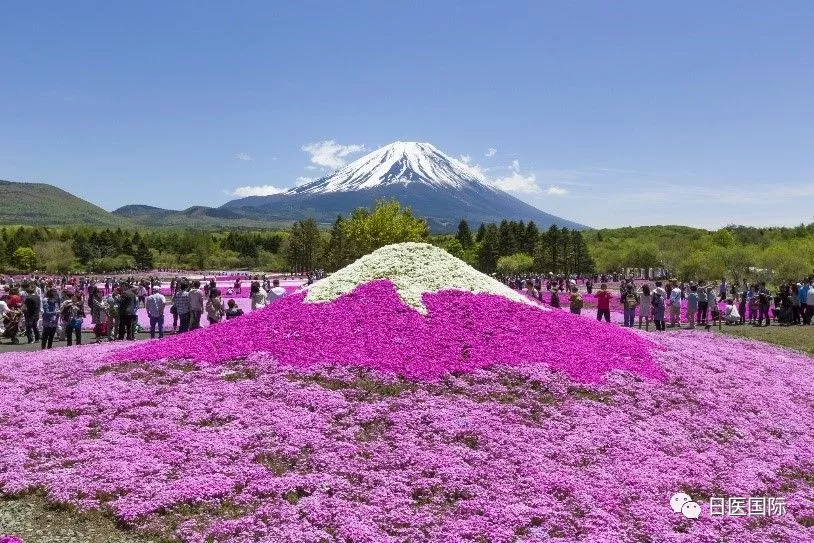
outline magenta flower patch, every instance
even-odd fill
[[[356,366],[421,380],[435,380],[448,373],[468,372],[497,365],[506,366],[544,365],[565,372],[574,380],[597,383],[611,370],[629,371],[647,378],[662,379],[666,376],[653,360],[651,352],[655,347],[648,339],[625,330],[601,324],[563,312],[543,310],[499,296],[451,290],[424,294],[423,300],[429,312],[425,316],[403,303],[392,284],[386,280],[378,280],[361,286],[331,302],[303,303],[304,293],[289,296],[262,310],[227,323],[156,342],[147,343],[116,353],[113,358],[119,361],[155,361],[163,359],[186,359],[205,364],[218,364],[260,352],[267,353],[282,364],[296,368],[307,368],[325,364]]]

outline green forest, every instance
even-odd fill
[[[541,231],[533,222],[502,221],[498,224],[470,225],[461,220],[456,235],[431,235],[425,221],[393,201],[378,203],[373,210],[359,209],[347,217],[339,216],[330,230],[321,230],[313,219],[301,220],[286,230],[227,231],[217,232],[182,229],[128,229],[104,227],[0,227],[0,273],[105,273],[158,269],[181,270],[185,269],[283,271],[336,270],[379,247],[403,241],[432,242],[484,272],[509,274],[526,272],[566,274],[617,272],[629,268],[667,269],[671,276],[686,280],[704,278],[757,279],[780,282],[814,274],[814,223],[791,228],[759,228],[732,226],[713,231],[680,226],[660,226],[574,231],[554,226]]]

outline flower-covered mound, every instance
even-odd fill
[[[156,342],[147,342],[117,353],[112,358],[118,361],[190,360],[198,363],[215,364],[243,358],[253,353],[266,353],[282,364],[296,368],[307,368],[327,364],[361,367],[416,379],[433,380],[454,372],[467,372],[496,365],[519,366],[542,364],[565,372],[573,379],[584,382],[596,382],[613,369],[627,370],[647,378],[663,379],[664,373],[653,361],[651,352],[656,346],[647,339],[620,328],[608,326],[564,312],[544,311],[533,305],[490,294],[448,290],[423,294],[422,303],[427,309],[426,316],[403,303],[394,285],[386,279],[363,285],[329,303],[309,303],[304,301],[305,293],[290,295],[261,310],[232,321]]]
[[[490,293],[523,303],[531,303],[527,298],[500,282],[478,271],[438,247],[421,243],[400,243],[383,247],[363,257],[339,271],[307,287],[307,301],[331,301],[356,289],[359,285],[379,279],[387,279],[395,285],[401,299],[408,305],[425,314],[426,308],[422,302],[422,296],[427,293],[453,289],[479,293]]]
[[[105,362],[124,345],[112,344],[43,352],[0,354],[0,495],[42,491],[50,501],[87,510],[100,509],[126,527],[190,543],[446,542],[621,541],[681,542],[688,541],[810,541],[814,518],[814,386],[811,377],[812,358],[760,344],[698,332],[659,335],[665,349],[652,352],[667,380],[642,379],[632,372],[611,372],[601,384],[583,385],[546,365],[500,366],[425,383],[345,366],[294,368],[262,352],[225,365],[161,362],[122,364]],[[777,496],[787,500],[786,516],[710,518],[710,496]],[[669,509],[669,498],[677,491],[688,492],[702,507],[701,519],[689,520]],[[542,348],[573,339],[558,330],[543,338],[539,329],[529,339]]]

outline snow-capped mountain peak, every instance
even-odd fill
[[[386,186],[386,185],[419,183],[438,188],[450,188],[461,189],[475,185],[495,189],[481,171],[445,154],[429,143],[398,141],[385,146],[362,157],[327,176],[289,190],[287,194],[313,194],[351,191]]]

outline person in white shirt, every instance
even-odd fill
[[[0,300],[0,333],[4,332],[3,325],[3,318],[5,314],[5,313],[9,311],[9,308],[7,304],[4,300]]]
[[[192,284],[193,288],[189,291],[190,321],[189,330],[200,328],[201,317],[204,309],[204,295],[200,288],[200,281],[196,280]]]
[[[267,294],[261,287],[259,282],[253,282],[251,285],[251,309],[254,310],[264,307],[267,303]]]
[[[679,326],[680,313],[681,307],[681,298],[682,292],[677,283],[674,283],[669,297],[670,301],[670,305],[669,310],[671,327]]]
[[[151,295],[146,298],[145,305],[148,315],[150,323],[150,335],[151,339],[155,338],[156,327],[158,327],[158,336],[160,340],[164,335],[164,313],[166,302],[164,295],[160,293],[160,286],[153,286]]]
[[[271,303],[287,294],[284,288],[279,285],[279,279],[274,279],[272,283],[272,287],[269,292],[267,298],[267,302]]]
[[[737,306],[732,299],[727,299],[725,310],[725,320],[727,325],[734,324],[738,324],[740,321],[740,315]]]

